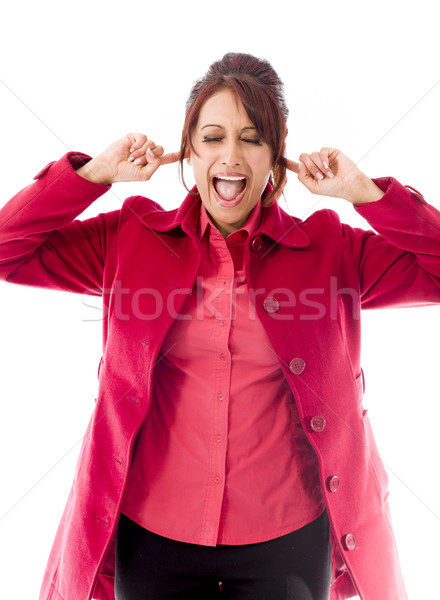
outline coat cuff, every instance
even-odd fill
[[[35,180],[40,180],[45,177],[50,170],[54,168],[58,171],[65,172],[70,176],[74,176],[77,169],[78,169],[88,163],[93,158],[85,153],[70,151],[63,156],[57,161],[52,161],[40,170],[33,178]],[[79,175],[77,175],[78,178],[85,182],[86,188],[88,183],[89,184],[99,190],[100,187],[105,189],[102,192],[106,191],[111,188],[111,184],[96,183],[90,181]]]
[[[403,202],[417,212],[420,207],[424,205],[428,205],[422,194],[410,186],[403,186],[396,178],[390,177],[373,178],[372,181],[384,192],[384,196],[380,199],[374,202],[369,202],[362,204],[354,204],[354,209],[365,218],[369,220],[381,215],[392,215],[396,209],[401,211]]]
[[[25,223],[39,223],[38,227],[47,227],[47,231],[56,229],[69,223],[84,211],[94,201],[110,189],[110,185],[92,182],[77,174],[74,169],[91,160],[90,156],[76,152],[69,152],[56,161],[49,163],[34,177],[35,181],[20,191],[0,209],[0,228],[3,236],[8,232],[22,231]]]
[[[370,226],[394,245],[402,249],[415,253],[430,254],[438,257],[440,246],[439,236],[440,228],[440,212],[426,201],[420,192],[409,186],[405,186],[392,177],[385,177],[373,179],[374,183],[384,192],[384,196],[379,200],[363,204],[354,205],[355,210],[366,219]]]

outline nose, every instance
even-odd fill
[[[228,166],[239,166],[242,162],[242,156],[241,152],[240,145],[236,140],[229,140],[223,144],[222,151],[221,163]]]

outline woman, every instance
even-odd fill
[[[195,84],[188,101],[180,153],[169,154],[142,134],[128,134],[95,158],[73,152],[48,165],[0,211],[0,274],[5,281],[103,296],[104,311],[103,354],[98,370],[99,386],[95,409],[84,439],[72,488],[51,553],[39,598],[44,600],[196,598],[343,599],[358,595],[365,600],[406,598],[389,516],[387,480],[362,403],[363,375],[360,365],[360,309],[440,303],[440,215],[418,192],[389,177],[371,180],[336,148],[301,155],[299,164],[284,158],[287,112],[281,82],[268,62],[243,54],[227,54]],[[148,197],[127,198],[121,209],[82,221],[73,219],[116,182],[148,180],[161,165],[188,159],[197,182],[178,209],[166,212]],[[342,225],[334,211],[320,210],[304,222],[285,213],[275,201],[285,185],[288,167],[312,193],[345,198],[379,234]]]

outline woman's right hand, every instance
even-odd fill
[[[112,144],[105,150],[76,171],[81,176],[96,183],[103,183],[109,185],[116,182],[145,181],[149,180],[159,166],[179,161],[180,152],[165,154],[162,146],[157,145],[144,134],[140,133],[130,133]]]

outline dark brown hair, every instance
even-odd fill
[[[198,121],[200,111],[204,103],[215,93],[225,86],[231,88],[243,105],[259,136],[271,147],[273,154],[273,177],[269,178],[274,190],[263,199],[263,206],[269,206],[283,189],[286,177],[286,166],[284,155],[285,139],[287,135],[287,124],[288,110],[284,96],[283,83],[269,62],[244,53],[228,53],[220,60],[213,63],[204,76],[195,82],[186,104],[186,114],[182,134],[180,154],[180,170],[182,181],[188,191],[183,176],[183,161],[188,149],[194,150],[192,143],[192,133]]]

